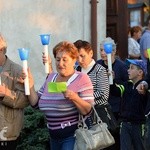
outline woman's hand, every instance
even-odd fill
[[[49,72],[50,74],[53,70],[52,65],[52,61],[50,56],[48,54],[48,60],[47,58],[45,54],[46,53],[43,53],[42,58],[42,59],[44,66],[46,62],[47,63],[49,64]]]
[[[28,73],[29,83],[30,91],[30,95],[28,95],[28,99],[29,99],[31,105],[34,106],[38,101],[38,96],[34,88],[34,82],[33,77],[30,71],[30,69],[28,69]],[[27,75],[23,70],[20,78],[23,80],[24,83],[24,79],[28,76]]]
[[[63,93],[65,98],[73,102],[76,106],[78,110],[81,114],[86,115],[90,112],[91,108],[91,104],[82,99],[78,96],[78,94],[71,90],[68,89],[64,92]]]
[[[52,61],[49,55],[48,56],[48,60],[44,52],[43,53],[42,57],[43,63],[43,64],[47,63],[51,64],[52,62]]]
[[[112,75],[113,79],[115,79],[115,73],[112,69],[112,71],[107,70],[107,73],[108,77]]]
[[[28,69],[28,74],[29,82],[29,86],[31,89],[34,85],[34,81],[33,77],[29,68]],[[21,82],[24,83],[24,81],[27,76],[27,75],[24,71],[23,69],[22,72],[20,79],[21,77]]]
[[[64,92],[63,93],[65,98],[69,99],[70,100],[76,100],[78,97],[77,93],[73,92],[75,91],[69,90],[68,89]]]

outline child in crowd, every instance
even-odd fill
[[[145,63],[141,60],[134,59],[136,60],[127,59],[126,61],[129,66],[128,73],[129,78],[130,80],[120,85],[115,83],[114,79],[114,84],[110,86],[111,95],[120,96],[122,97],[121,108],[121,127],[120,134],[121,150],[130,150],[132,149],[132,145],[134,150],[144,150],[142,135],[143,124],[145,123],[145,109],[147,102],[147,92],[143,93],[144,94],[139,94],[136,88],[139,83],[144,80],[144,76],[146,75],[146,67]]]

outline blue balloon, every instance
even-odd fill
[[[41,39],[42,46],[43,45],[48,45],[50,40],[50,34],[44,34],[40,35]]]
[[[29,49],[21,48],[17,49],[19,50],[19,55],[21,60],[23,61],[24,60],[28,60],[29,53]]]
[[[108,54],[112,53],[112,43],[105,43],[104,45],[104,49],[107,55]]]

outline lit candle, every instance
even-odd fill
[[[110,85],[113,84],[113,80],[112,69],[112,62],[111,58],[112,48],[112,44],[110,43],[105,43],[104,45],[104,49],[107,55],[108,66],[108,70],[110,74],[109,77],[109,83]]]
[[[26,77],[24,81],[25,91],[25,95],[30,95],[29,81],[28,74],[28,69],[27,71],[28,67],[28,64],[27,59],[28,61],[28,56],[29,50],[24,48],[19,48],[21,49],[17,49],[19,50],[19,54],[20,58],[23,63],[23,69],[26,75]]]
[[[42,34],[41,36],[40,34],[41,42],[44,47],[43,51],[45,56],[46,56],[47,61],[48,59],[48,47],[50,39],[50,34]],[[49,62],[45,63],[45,73],[49,73],[49,63],[47,63]]]

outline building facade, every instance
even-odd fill
[[[44,72],[44,67],[42,63],[42,53],[43,47],[40,41],[40,34],[50,34],[51,36],[49,47],[49,53],[53,60],[53,66],[55,69],[54,62],[52,52],[52,48],[59,42],[65,40],[73,42],[79,39],[86,40],[90,42],[92,41],[91,36],[91,24],[92,26],[91,17],[91,0],[30,0],[14,0],[8,1],[4,0],[0,0],[0,31],[5,37],[7,41],[8,47],[7,55],[16,62],[22,64],[21,60],[20,60],[18,52],[18,48],[29,48],[29,53],[28,66],[30,67],[34,77],[35,77],[36,88],[38,89],[41,85],[45,79],[46,75]],[[102,39],[106,37],[106,0],[97,0],[97,27],[96,34],[97,40],[95,44],[97,44],[97,49],[94,49],[97,57],[96,59],[100,57],[98,53],[99,49],[99,44]]]

